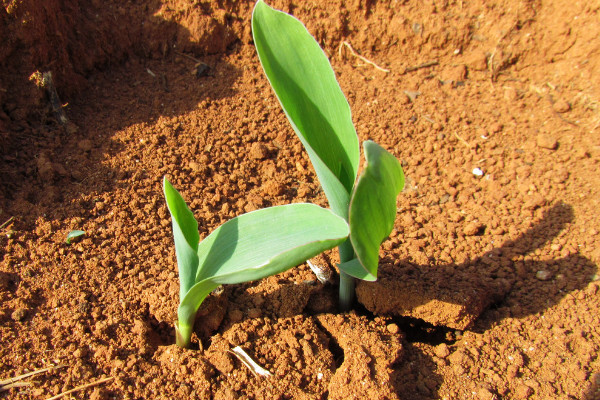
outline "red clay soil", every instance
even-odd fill
[[[572,0],[422,1],[273,1],[273,5],[299,17],[325,48],[351,106],[360,140],[375,139],[401,160],[408,181],[399,198],[395,229],[380,250],[380,280],[358,285],[355,311],[337,313],[336,283],[320,284],[306,264],[258,282],[230,286],[208,298],[198,319],[193,351],[175,347],[173,327],[178,303],[178,279],[169,218],[160,184],[166,174],[191,205],[203,237],[233,216],[262,207],[297,202],[327,204],[305,151],[292,131],[259,66],[250,33],[251,2],[158,0],[136,2],[59,0],[3,1],[0,10],[0,247],[0,380],[54,366],[51,370],[18,381],[27,384],[0,392],[0,399],[46,399],[76,388],[64,398],[126,399],[600,399],[600,215],[600,80],[600,7],[597,2]],[[29,76],[50,71],[69,123],[60,123],[45,91]],[[257,377],[228,350],[238,345],[273,376]],[[333,270],[338,255],[332,250],[314,261]],[[78,228],[86,234],[68,246],[65,235]]]

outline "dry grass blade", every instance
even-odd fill
[[[64,392],[52,397],[47,399],[48,400],[54,400],[58,399],[75,392],[91,387],[107,382],[114,379],[114,377],[106,377],[94,382],[76,387],[70,390]]]
[[[352,47],[348,42],[344,41],[342,43],[341,41],[338,51],[341,58],[342,56],[342,47],[344,46],[348,48],[352,55],[358,58],[362,61],[366,63],[383,72],[388,73],[390,72],[390,70],[383,68],[379,66],[373,62],[358,54]]]
[[[0,225],[0,229],[2,229],[8,225],[14,218],[14,216],[11,217],[6,221],[4,223]]]
[[[30,386],[33,384],[30,382],[15,382],[5,385],[1,385],[0,388],[0,392],[8,390],[12,388],[16,388],[21,387]]]
[[[269,377],[273,375],[267,370],[263,368],[254,361],[250,357],[239,345],[234,348],[228,351],[236,356],[244,365],[246,365],[255,376],[259,375],[265,377]]]
[[[19,375],[15,377],[0,381],[0,392],[10,389],[10,388],[27,386],[31,384],[27,382],[17,382],[27,378],[31,376],[37,375],[48,371],[65,367],[65,365],[58,365],[50,367],[30,372],[25,374]]]
[[[420,69],[427,68],[429,67],[438,65],[440,63],[436,60],[431,61],[427,62],[415,66],[411,66],[406,68],[403,73],[404,74],[415,71]]]

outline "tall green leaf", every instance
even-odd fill
[[[350,234],[350,239],[355,251],[359,264],[354,261],[349,262],[344,272],[361,279],[375,280],[377,276],[379,248],[381,243],[392,231],[397,210],[396,205],[396,199],[404,185],[404,175],[400,163],[395,157],[373,141],[364,141],[363,146],[367,163],[358,180],[351,198],[349,214]],[[365,269],[360,272],[360,264]],[[343,263],[339,269],[344,270]]]
[[[357,175],[359,160],[359,152],[358,139],[352,121],[350,108],[335,77],[333,70],[326,56],[318,44],[299,20],[285,13],[275,10],[259,0],[254,8],[252,20],[253,37],[260,61],[267,77],[277,96],[291,124],[307,151],[332,209],[339,215],[347,218],[349,198]]]
[[[163,183],[163,187],[168,209],[172,217],[172,225],[180,282],[180,298],[183,298],[188,291],[196,282],[196,277],[198,265],[198,257],[197,253],[199,242],[199,238],[198,225],[191,211],[187,206],[183,198],[165,177]]]

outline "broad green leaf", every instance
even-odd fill
[[[377,276],[379,248],[381,243],[392,231],[396,214],[396,199],[404,185],[404,175],[400,163],[395,157],[373,141],[364,141],[363,146],[367,163],[358,180],[351,199],[349,212],[350,238],[357,257],[366,272],[376,279]],[[365,279],[356,274],[356,265],[352,264],[352,268],[345,272],[358,278]]]
[[[230,220],[219,227],[201,242],[198,248],[199,266],[196,281],[210,279],[219,284],[230,284],[255,280],[281,272],[343,242],[350,232],[346,221],[329,210],[313,204],[300,203],[268,208],[244,214]]]
[[[199,242],[199,238],[198,225],[192,213],[179,193],[170,183],[165,177],[163,182],[165,198],[167,202],[167,206],[172,217],[172,224],[180,282],[180,299],[183,298],[188,291],[196,282],[196,276],[198,265],[198,257],[197,253]]]
[[[182,297],[178,311],[179,319],[178,328],[184,333],[190,331],[194,316],[202,302],[209,293],[221,284],[232,284],[256,280],[285,271],[326,250],[331,249],[347,239],[350,230],[346,221],[329,210],[313,204],[302,203],[266,208],[238,216],[221,225],[200,243],[198,251],[200,265],[196,279],[197,283]]]
[[[305,147],[332,208],[339,216],[346,216],[349,198],[356,178],[359,161],[359,152],[358,139],[352,122],[350,108],[341,90],[327,57],[318,44],[299,20],[280,11],[275,10],[259,0],[254,8],[252,20],[253,37],[260,61],[267,77],[277,96],[294,130]]]

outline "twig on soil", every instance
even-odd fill
[[[254,361],[250,357],[240,346],[236,346],[236,347],[228,351],[235,356],[245,365],[246,365],[255,376],[259,375],[265,377],[269,377],[273,375],[267,370],[263,368]]]
[[[344,46],[348,48],[352,55],[358,58],[362,61],[366,63],[383,72],[388,73],[390,72],[390,70],[383,68],[379,66],[373,62],[358,54],[347,41],[344,41],[340,43],[338,50],[338,51],[340,58],[343,58],[342,51],[342,47]]]
[[[202,63],[201,61],[194,57],[184,53],[180,52],[176,50],[174,52],[179,55],[187,58],[197,63]]]
[[[114,379],[114,377],[106,377],[94,382],[87,384],[79,386],[70,390],[64,392],[52,397],[47,399],[48,400],[55,400],[63,397],[69,394],[91,387],[107,382]]]
[[[434,120],[430,117],[427,115],[423,115],[423,118],[429,122],[433,124],[435,124],[435,120]]]
[[[0,225],[0,229],[2,229],[10,223],[14,218],[14,216],[11,217],[6,221],[4,223]]]
[[[19,375],[15,377],[0,381],[0,392],[5,391],[11,388],[17,387],[28,386],[32,384],[29,382],[17,382],[31,376],[37,375],[48,371],[65,367],[67,365],[56,365],[27,373],[25,374]]]
[[[427,62],[414,66],[406,67],[402,74],[406,74],[406,73],[415,71],[420,69],[427,68],[433,66],[439,65],[439,61],[435,60]]]

